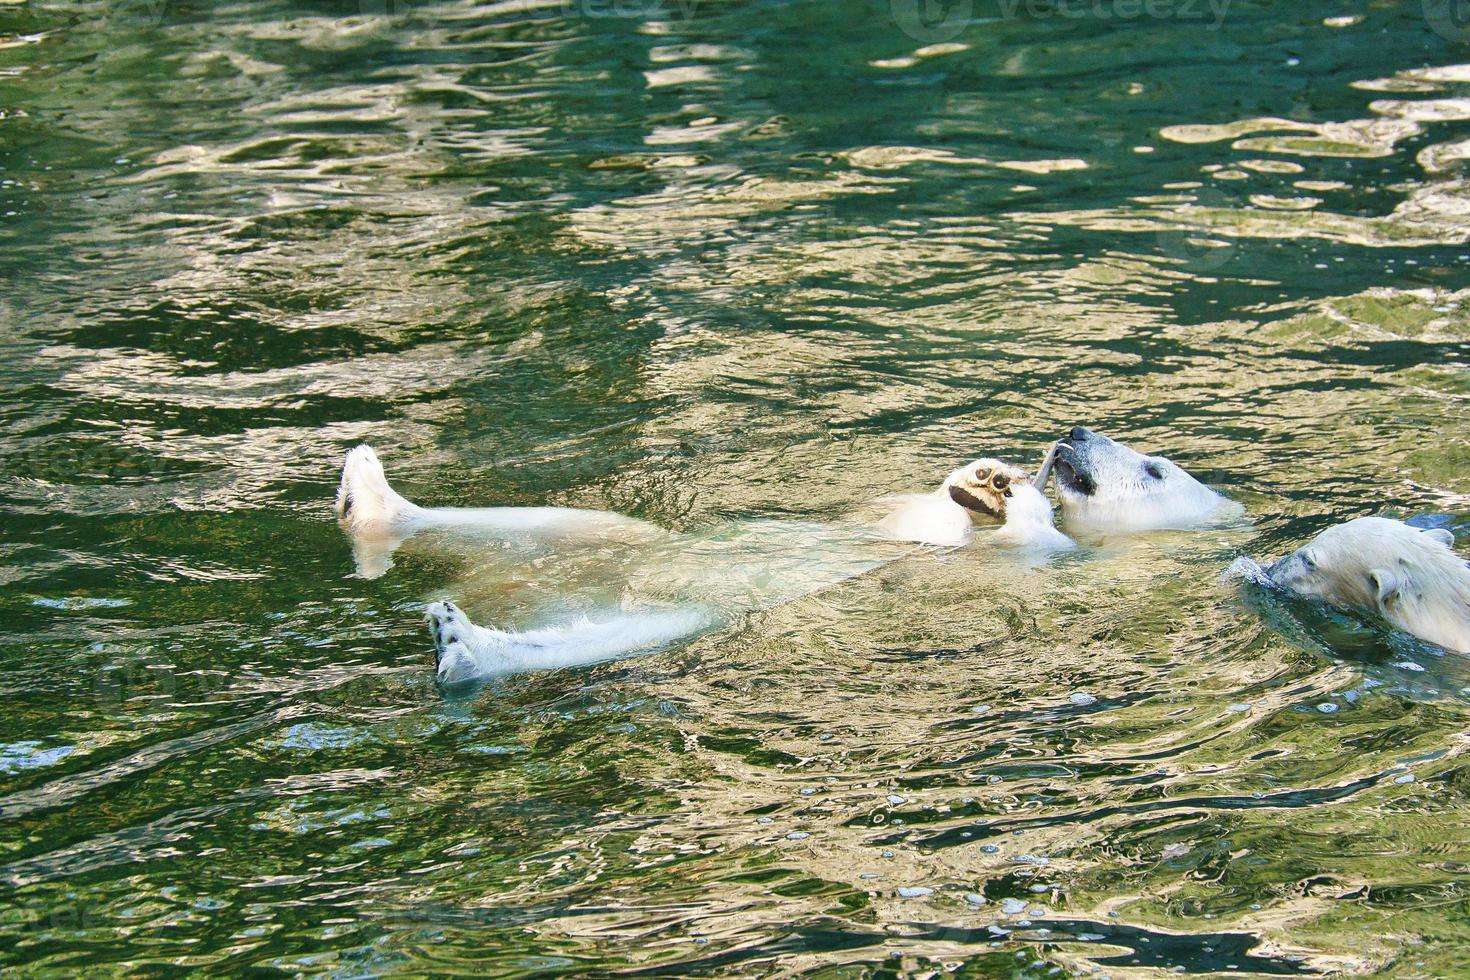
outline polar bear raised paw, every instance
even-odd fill
[[[519,671],[584,665],[617,658],[631,653],[652,650],[695,635],[719,623],[721,618],[710,610],[695,608],[654,608],[638,610],[608,610],[595,617],[581,616],[553,626],[525,631],[509,631],[476,625],[453,603],[446,600],[432,603],[424,610],[435,652],[438,681],[447,685]]]
[[[428,624],[434,649],[436,672],[441,683],[450,684],[470,679],[483,673],[471,648],[474,636],[479,630],[457,606],[446,600],[432,603],[425,609],[425,618]]]

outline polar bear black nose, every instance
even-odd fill
[[[1077,441],[1084,441],[1091,437],[1092,433],[1085,428],[1078,426],[1071,429],[1069,435],[1072,440]]]

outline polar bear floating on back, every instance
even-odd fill
[[[644,594],[676,596],[677,602],[626,602],[585,612],[546,628],[514,631],[476,625],[453,602],[435,602],[426,609],[440,681],[450,683],[521,670],[585,664],[659,647],[722,625],[736,612],[771,606],[840,582],[902,556],[901,543],[956,547],[983,540],[994,547],[1046,553],[1074,548],[1073,542],[1053,526],[1051,503],[1024,471],[994,459],[981,459],[954,470],[934,493],[889,498],[887,514],[874,524],[832,525],[790,521],[739,521],[711,536],[683,535],[617,513],[557,507],[428,508],[411,503],[390,486],[374,450],[359,445],[346,458],[337,499],[337,517],[352,541],[359,574],[371,578],[385,574],[398,547],[424,531],[458,535],[485,547],[503,544],[569,553],[580,547],[624,546],[633,556],[625,564]]]
[[[888,498],[886,514],[870,524],[824,524],[784,521],[736,521],[718,535],[683,535],[613,512],[554,507],[424,508],[393,491],[373,450],[361,445],[347,457],[337,500],[338,519],[352,540],[359,573],[368,578],[385,574],[395,549],[422,532],[437,531],[566,554],[579,548],[621,545],[638,552],[642,582],[654,594],[676,593],[677,601],[619,602],[540,629],[509,631],[475,625],[451,602],[432,603],[427,612],[441,681],[451,682],[511,671],[588,663],[663,646],[726,623],[734,611],[769,607],[851,578],[903,555],[898,543],[956,547],[978,542],[999,549],[1048,553],[1076,547],[1055,525],[1045,487],[1054,470],[1064,524],[1079,531],[1105,534],[1218,525],[1241,517],[1244,508],[1201,483],[1171,460],[1144,454],[1080,426],[1058,442],[1035,476],[995,459],[982,459],[955,469],[933,493]],[[1229,573],[1342,608],[1378,614],[1399,629],[1449,649],[1470,654],[1470,567],[1452,551],[1449,531],[1424,531],[1384,518],[1361,518],[1325,531],[1309,545],[1266,569],[1247,558],[1236,561]]]

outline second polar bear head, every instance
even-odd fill
[[[1172,461],[1160,456],[1146,456],[1110,438],[1077,426],[1057,446],[1055,469],[1059,500],[1064,517],[1068,523],[1102,531],[1129,531],[1193,527],[1240,511],[1237,505],[1204,485]]]
[[[1241,569],[1257,580],[1306,598],[1318,599],[1338,607],[1376,612],[1393,626],[1447,649],[1470,654],[1470,566],[1452,550],[1454,536],[1446,529],[1421,529],[1390,518],[1362,517],[1325,529],[1306,545],[1261,571],[1248,565]]]

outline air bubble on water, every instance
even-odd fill
[[[1020,899],[1012,898],[1004,898],[1001,903],[1001,909],[1004,914],[1009,915],[1019,915],[1025,912],[1026,903]]]
[[[904,898],[916,898],[925,897],[933,894],[933,889],[928,887],[920,886],[910,886],[898,888],[898,894]]]
[[[1236,703],[1228,706],[1228,711],[1236,713],[1241,713],[1249,711],[1252,706],[1248,703]]]
[[[894,852],[889,851],[885,851],[881,853],[881,857],[885,859],[892,859],[895,857]]]
[[[978,714],[985,714],[992,710],[991,706],[987,705],[977,705],[979,706],[974,706],[969,709],[971,713]]]
[[[967,902],[973,905],[982,906],[988,904],[988,900],[982,895],[978,893],[967,893],[964,897]]]
[[[887,802],[892,805],[901,805],[907,802],[906,798],[902,796],[894,794],[891,794],[886,797]]]
[[[1395,783],[1400,784],[1407,784],[1415,782],[1416,778],[1413,774],[1405,774],[1395,778]]]
[[[863,873],[859,875],[860,879],[869,880],[879,879],[881,876],[874,873]]]
[[[803,831],[794,831],[786,835],[789,840],[802,840],[811,837],[810,833]]]
[[[1329,702],[1325,702],[1317,705],[1316,707],[1319,712],[1326,713],[1333,713],[1337,711],[1339,707],[1337,704]]]
[[[991,854],[998,853],[1000,849],[998,845],[992,844],[985,844],[980,847],[982,852]]]
[[[1422,672],[1426,669],[1419,664],[1409,661],[1402,661],[1391,665],[1395,667],[1413,672]]]
[[[1080,706],[1085,706],[1095,703],[1098,699],[1093,695],[1086,692],[1078,692],[1070,695],[1069,699],[1072,704]]]
[[[773,822],[773,818],[766,816],[762,816],[757,818],[756,822],[759,824],[770,824]]]
[[[805,796],[810,796],[816,794],[816,789],[812,788],[804,788],[800,790],[800,795]]]
[[[1050,886],[1042,884],[1037,884],[1030,887],[1030,891],[1034,893],[1044,893],[1050,890]]]

